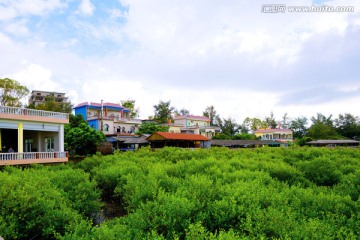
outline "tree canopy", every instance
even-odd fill
[[[18,107],[22,107],[21,99],[28,95],[29,91],[26,87],[21,85],[18,81],[8,78],[3,78],[5,79],[0,79],[0,104],[4,106]]]
[[[216,108],[212,105],[210,106],[208,106],[203,113],[203,116],[208,117],[210,120],[210,126],[218,126],[218,125],[220,121],[218,120],[221,120],[215,109]]]
[[[175,109],[174,112],[174,114],[175,116],[188,115],[190,114],[190,111],[184,108],[183,108],[179,110]]]
[[[129,110],[130,110],[130,118],[135,118],[139,116],[139,108],[135,108],[135,100],[129,99],[125,100],[121,100],[121,105]]]
[[[342,138],[341,136],[337,134],[333,125],[332,115],[331,115],[327,117],[324,115],[320,113],[318,113],[316,117],[312,117],[311,119],[312,123],[311,127],[308,130],[308,136],[314,139],[335,139]]]
[[[60,102],[56,101],[54,94],[55,93],[51,93],[51,94],[45,97],[45,99],[44,103],[41,103],[36,106],[33,104],[28,105],[27,107],[29,108],[47,111],[59,112],[68,113],[72,113],[72,107],[73,107],[70,101],[66,102]]]
[[[154,108],[154,120],[155,120],[161,123],[167,123],[169,119],[170,120],[174,118],[173,117],[172,115],[175,108],[171,106],[170,107],[171,103],[170,101],[164,102],[165,101],[160,101],[158,104],[153,106]]]
[[[138,132],[137,130],[136,134],[141,134],[139,135],[146,134],[151,134],[155,132],[167,132],[169,131],[169,127],[167,126],[162,126],[156,123],[151,121],[152,122],[143,122],[138,128]]]
[[[229,117],[229,118],[223,120],[220,126],[222,133],[229,136],[233,136],[239,132],[240,128],[240,127],[233,119]]]
[[[69,150],[71,154],[83,155],[92,154],[96,153],[96,148],[98,144],[105,141],[105,137],[103,133],[95,129],[91,128],[88,124],[83,118],[83,116],[79,114],[75,116],[71,114],[70,117],[70,123],[65,125],[64,130],[64,136],[65,148]]]

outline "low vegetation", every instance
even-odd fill
[[[360,152],[358,148],[265,148],[231,150],[224,148],[200,149],[196,150],[171,148],[152,151],[148,148],[144,148],[135,153],[131,152],[120,153],[116,151],[113,155],[94,155],[75,165],[71,164],[53,167],[37,166],[23,170],[12,167],[5,168],[0,174],[0,200],[0,231],[4,239],[201,239],[356,239],[360,234],[360,162]],[[125,215],[104,221],[99,225],[93,224],[93,219],[101,208],[101,200],[116,203]]]

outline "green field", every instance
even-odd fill
[[[5,239],[259,239],[357,239],[360,234],[360,148],[265,148],[230,150],[226,148],[199,149],[195,150],[170,148],[155,151],[145,148],[135,153],[130,152],[104,156],[97,155],[90,157],[79,163],[48,167],[38,166],[22,169],[9,166],[0,172],[0,235]],[[102,211],[106,211],[104,203],[111,203],[116,206],[119,216],[103,222],[99,225],[94,224],[94,218]]]

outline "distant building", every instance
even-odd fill
[[[238,148],[252,148],[265,146],[274,147],[286,146],[288,145],[280,142],[269,140],[211,140],[211,146],[218,147]]]
[[[282,142],[289,142],[293,141],[293,131],[290,129],[259,129],[254,132],[256,137],[260,138],[260,140],[270,140]]]
[[[179,131],[179,129],[181,133],[195,134],[199,134],[208,138],[211,139],[215,134],[220,132],[220,127],[210,126],[210,120],[209,118],[204,116],[186,115],[180,115],[182,116],[178,116],[174,117],[174,123],[169,125],[170,129],[171,132],[171,129],[174,133]]]
[[[55,101],[55,102],[62,103],[67,103],[68,101],[68,97],[65,96],[65,93],[55,92],[43,91],[33,90],[29,98],[28,103],[29,105],[32,104],[36,107],[36,106],[45,102],[46,97],[51,96],[53,93]]]
[[[335,147],[339,146],[350,147],[356,147],[360,146],[360,142],[355,140],[317,140],[315,141],[311,141],[307,143],[307,144],[311,146],[322,147]]]
[[[130,110],[127,109],[119,104],[105,102],[105,103],[84,102],[74,107],[75,111],[75,115],[81,114],[88,123],[89,126],[95,129],[102,131],[106,136],[129,135],[134,135],[138,128],[141,123],[141,119],[134,119],[130,118]]]

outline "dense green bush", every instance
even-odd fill
[[[0,230],[6,238],[12,239],[33,237],[38,234],[35,238],[80,239],[356,239],[360,234],[360,186],[360,150],[345,148],[264,148],[230,150],[226,148],[199,149],[193,150],[189,149],[169,148],[153,151],[148,148],[143,148],[136,152],[115,153],[107,156],[97,155],[88,158],[76,165],[52,167],[39,167],[23,170],[7,167],[0,175],[4,183],[0,189],[1,206],[0,219]],[[102,207],[98,200],[100,194],[97,187],[101,192],[102,199],[116,204],[127,214],[105,221],[96,227],[91,222],[91,216]],[[33,215],[40,216],[35,220],[31,220]]]
[[[125,207],[128,215],[105,222],[98,228],[89,227],[87,236],[70,232],[67,237],[87,239],[90,234],[93,238],[124,239],[264,239],[270,238],[281,239],[328,239],[337,238],[355,239],[360,232],[359,225],[359,184],[360,178],[359,149],[293,148],[266,148],[230,150],[226,148],[218,148],[193,150],[173,148],[151,151],[148,147],[136,153],[128,153],[102,157],[101,164],[91,168],[92,175],[102,190]],[[87,164],[94,166],[94,160],[89,158],[77,166],[87,170]]]
[[[89,181],[89,175],[80,170],[72,169],[66,166],[62,167],[44,167],[38,166],[34,168],[27,168],[23,170],[13,167],[6,167],[0,174],[0,197],[1,201],[0,206],[0,235],[5,239],[50,239],[54,238],[54,234],[65,234],[68,225],[76,225],[90,218],[92,214],[100,210],[99,193],[96,189],[96,183]]]

